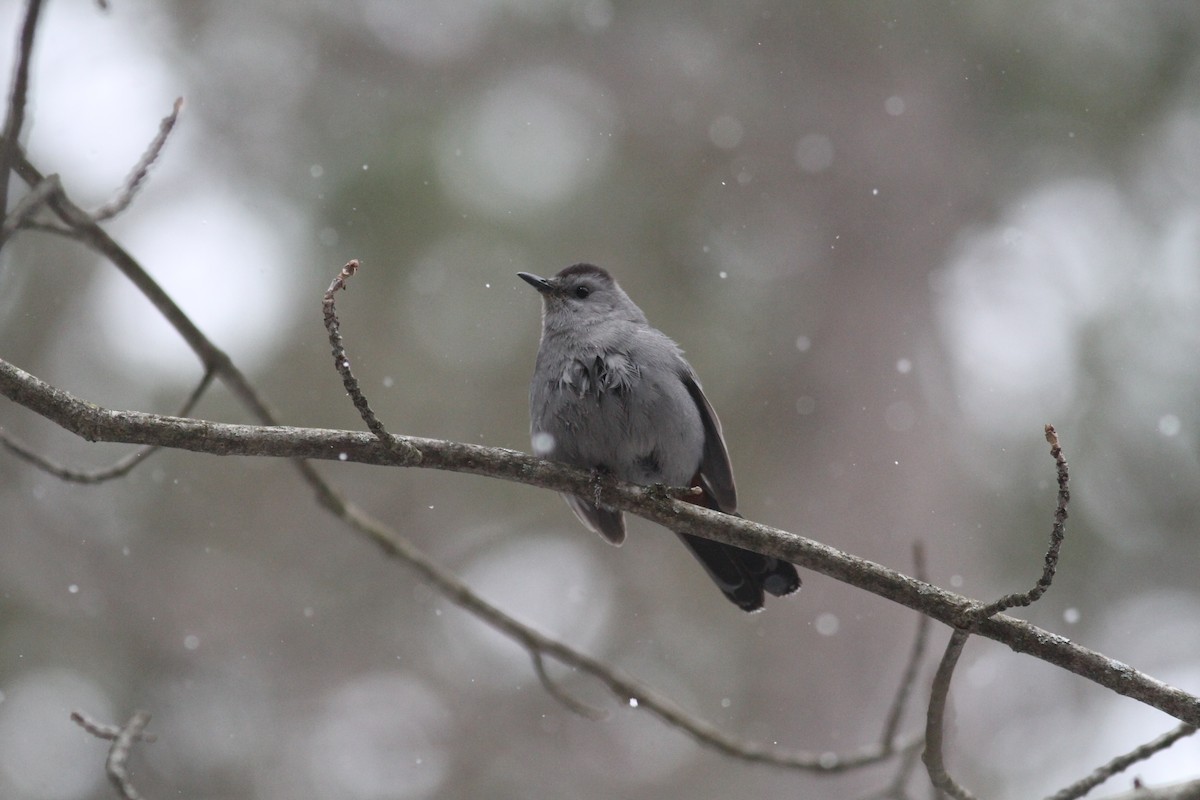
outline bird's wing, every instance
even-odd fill
[[[584,525],[593,531],[599,533],[609,542],[618,546],[624,542],[626,535],[623,514],[620,510],[606,508],[581,499],[577,496],[564,494],[563,497],[576,515]]]
[[[696,403],[705,432],[703,452],[699,473],[702,486],[716,501],[720,510],[726,513],[735,513],[737,505],[736,490],[729,458],[720,423],[714,410],[706,398],[699,384],[692,374],[684,374],[682,379],[688,392]]]

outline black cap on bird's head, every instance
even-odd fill
[[[580,263],[565,268],[552,278],[547,279],[527,272],[518,272],[518,276],[527,282],[544,295],[551,293],[573,293],[581,300],[598,288],[616,286],[615,282],[607,271],[597,266],[585,263]]]
[[[604,318],[612,317],[645,323],[645,317],[606,270],[592,264],[580,263],[564,268],[551,279],[520,271],[517,275],[536,289],[542,295],[545,313],[552,314],[560,311]]]

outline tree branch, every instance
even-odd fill
[[[1181,725],[1149,742],[1113,759],[1082,779],[1051,796],[1048,800],[1076,800],[1104,782],[1135,764],[1171,747],[1178,740],[1190,736],[1196,732],[1196,728],[1187,724]],[[1200,796],[1200,786],[1193,785],[1192,790],[1195,796]]]
[[[79,711],[72,712],[70,718],[86,731],[99,738],[112,741],[106,761],[106,773],[122,800],[144,800],[133,784],[127,766],[128,759],[135,741],[154,741],[154,736],[143,732],[150,720],[150,713],[138,710],[122,727],[111,726],[96,722]]]
[[[30,60],[41,0],[28,0],[0,150],[0,245],[20,228],[36,228],[70,236],[109,259],[136,285],[191,346],[206,368],[199,392],[217,375],[266,427],[224,424],[180,417],[107,410],[73,397],[0,360],[0,392],[89,441],[123,442],[221,455],[289,457],[324,506],[390,556],[401,560],[453,602],[526,647],[546,691],[577,712],[594,716],[597,710],[584,705],[553,683],[544,660],[549,657],[600,680],[621,700],[650,711],[710,747],[748,761],[833,773],[872,763],[897,752],[914,753],[919,739],[898,745],[896,731],[921,658],[930,618],[956,628],[939,673],[947,690],[953,666],[969,634],[979,634],[1069,670],[1181,719],[1186,724],[1106,766],[1133,763],[1191,733],[1200,719],[1199,699],[1041,629],[997,612],[1036,601],[1052,581],[1066,513],[1066,464],[1053,441],[1059,469],[1059,509],[1042,579],[1029,593],[1007,596],[987,606],[799,536],[703,509],[675,499],[679,491],[610,482],[598,487],[590,474],[536,459],[515,451],[389,434],[362,403],[361,409],[373,434],[277,426],[269,406],[224,352],[216,348],[128,253],[96,223],[127,208],[162,150],[180,111],[179,101],[113,201],[91,215],[67,198],[56,176],[45,177],[26,159],[18,142],[24,119]],[[678,530],[774,555],[922,612],[915,645],[879,744],[839,758],[766,748],[729,737],[623,673],[534,630],[492,606],[386,526],[367,516],[335,492],[306,459],[350,461],[387,466],[418,466],[488,476],[569,493],[595,492],[598,500]],[[133,741],[151,739],[142,733],[150,715],[138,711],[120,730],[77,718],[91,733],[112,740],[107,772],[123,798],[138,799],[125,766]],[[10,215],[5,215],[10,168],[32,187]],[[124,474],[136,461],[138,454],[101,473],[84,475],[60,468],[54,472],[65,479],[99,479]],[[345,380],[350,375],[345,354],[331,329],[335,361]],[[942,716],[947,695],[936,682],[929,713]],[[57,228],[32,218],[48,206],[66,226]],[[44,468],[53,465],[28,451],[16,451]],[[943,784],[959,798],[971,796],[950,781]],[[343,285],[336,280],[325,297],[330,312],[333,293]]]
[[[13,78],[0,146],[0,220],[6,220],[8,193],[11,172],[20,148],[18,142],[25,118],[30,66],[35,35],[42,6],[42,0],[28,0],[26,13],[18,42]],[[0,241],[1,246],[10,232],[6,230]],[[31,186],[40,181],[30,182]]]
[[[0,428],[0,444],[15,455],[47,473],[65,482],[85,484],[96,484],[123,477],[144,461],[159,448],[154,445],[146,446],[125,456],[106,468],[88,471],[73,469],[56,464],[15,439]],[[212,372],[206,372],[199,383],[181,407],[178,416],[186,416],[200,399],[211,383],[213,376]]]
[[[135,165],[115,196],[108,202],[93,212],[92,217],[97,221],[111,219],[126,209],[149,175],[149,171],[160,155],[177,121],[183,106],[183,97],[176,99],[171,112],[161,121],[159,130],[143,155]]]
[[[975,796],[953,778],[946,768],[944,758],[944,721],[952,675],[970,634],[964,627],[954,631],[948,643],[934,678],[927,713],[925,748],[923,755],[929,777],[934,787],[958,800],[976,800]]]
[[[769,749],[725,735],[704,721],[691,716],[669,700],[614,669],[541,634],[491,605],[397,534],[348,502],[321,477],[306,458],[371,459],[380,464],[409,464],[424,457],[416,443],[451,447],[443,452],[449,463],[455,460],[454,443],[389,436],[363,441],[350,432],[315,431],[317,439],[308,438],[316,452],[287,451],[303,429],[277,427],[274,412],[225,353],[210,342],[139,263],[99,226],[93,217],[72,202],[58,185],[42,199],[67,227],[60,230],[111,261],[143,294],[194,350],[208,372],[218,377],[266,427],[228,426],[183,418],[110,411],[80,401],[13,367],[7,374],[12,399],[23,398],[30,407],[87,439],[99,441],[120,430],[110,441],[135,442],[230,455],[272,455],[288,457],[324,508],[379,547],[385,555],[403,562],[440,591],[443,596],[526,648],[534,659],[547,655],[597,678],[623,701],[640,697],[642,707],[706,745],[732,756],[784,767],[832,772],[882,760],[892,752],[875,746],[831,760],[828,756]],[[481,475],[503,467],[512,456],[538,466],[537,460],[512,451],[479,448],[473,453],[465,444],[465,463],[482,456],[488,462]],[[45,183],[45,176],[18,149],[17,171],[30,186]],[[272,445],[284,448],[272,453]]]
[[[789,532],[681,502],[645,487],[613,481],[600,487],[601,501],[670,528],[782,558],[924,614],[954,628],[974,627],[972,632],[1055,665],[1195,726],[1200,724],[1200,698],[1151,677],[1131,667],[1022,620],[1002,614],[978,622],[979,602]],[[404,450],[385,448],[373,433],[278,426],[265,427],[238,425],[128,411],[117,412],[86,403],[0,359],[0,393],[87,440],[157,445],[216,455],[244,455],[344,461],[387,466],[412,466]],[[420,467],[486,476],[567,493],[587,493],[597,489],[589,473],[502,448],[405,436],[392,437],[417,449]],[[337,505],[345,503],[334,494]]]
[[[919,669],[925,653],[931,621],[929,615],[919,614],[913,642],[908,660],[891,707],[885,721],[880,741],[884,745],[895,740],[899,725],[918,675]],[[924,550],[923,545],[919,542],[913,545],[914,572],[917,580],[923,581],[927,579]]]

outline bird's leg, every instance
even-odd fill
[[[693,499],[703,494],[703,490],[699,486],[685,487],[677,487],[660,483],[657,483],[646,486],[646,491],[649,496],[654,499],[676,499],[693,502]]]
[[[606,466],[599,466],[591,470],[591,480],[593,491],[593,497],[592,504],[598,507],[602,507],[601,500],[601,496],[606,484],[611,484],[611,473]]]

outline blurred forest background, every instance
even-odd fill
[[[109,228],[253,379],[291,425],[362,428],[331,367],[318,301],[342,263],[358,257],[365,268],[339,303],[351,356],[377,411],[393,431],[528,450],[526,392],[539,332],[539,299],[514,273],[548,274],[582,259],[608,267],[655,324],[684,345],[724,423],[746,515],[911,573],[911,542],[926,542],[932,582],[983,600],[1030,585],[1038,573],[1054,505],[1054,471],[1041,426],[1056,424],[1072,467],[1073,506],[1058,582],[1026,618],[1195,693],[1200,691],[1200,376],[1200,6],[1193,2],[842,3],[769,0],[648,4],[603,0],[114,1],[108,14],[81,0],[51,0],[37,42],[25,139],[32,160],[86,206],[109,199],[180,94],[185,112],[144,193]],[[576,798],[857,797],[883,785],[890,767],[829,780],[725,759],[569,674],[563,683],[614,712],[604,723],[577,718],[544,693],[522,651],[461,612],[322,513],[287,463],[160,452],[120,482],[70,486],[0,453],[0,797],[62,799],[111,797],[101,769],[105,747],[67,721],[72,707],[115,722],[144,707],[160,740],[134,755],[138,786],[152,798]],[[877,739],[917,621],[913,613],[810,573],[801,594],[747,617],[723,599],[669,533],[638,520],[619,551],[584,530],[552,493],[468,476],[320,463],[321,473],[511,613],[635,674],[726,731],[784,748],[842,751]],[[173,413],[202,374],[196,359],[116,271],[69,241],[22,234],[0,260],[0,356],[102,406]],[[995,644],[973,639],[952,688],[951,769],[988,798],[1038,797],[1176,724],[1163,715]],[[82,443],[5,400],[0,425],[51,458],[84,468],[108,465],[130,449]],[[1187,740],[1133,771],[1149,783],[1196,777],[1200,742]],[[0,61],[9,69],[23,2],[0,3]],[[250,419],[219,386],[194,414],[227,422]]]

